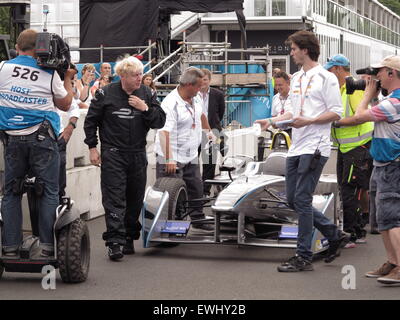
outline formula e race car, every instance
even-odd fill
[[[90,242],[89,231],[85,221],[81,220],[78,210],[73,206],[74,202],[67,197],[63,197],[62,204],[57,207],[56,212],[56,220],[53,227],[54,239],[54,253],[49,256],[40,255],[42,251],[39,244],[38,229],[38,210],[31,208],[36,206],[37,194],[40,186],[35,183],[35,178],[27,178],[22,181],[23,190],[27,191],[32,188],[36,194],[33,200],[29,203],[32,229],[32,233],[24,234],[24,238],[16,255],[8,255],[3,253],[2,242],[3,220],[0,212],[0,279],[4,271],[13,272],[42,273],[44,267],[49,265],[55,268],[58,268],[63,282],[70,283],[78,283],[86,280],[89,272],[90,256]]]
[[[264,161],[252,161],[251,157],[237,156],[226,158],[220,168],[222,174],[213,180],[205,181],[217,187],[216,197],[197,199],[189,201],[187,189],[184,180],[166,177],[158,179],[153,187],[149,187],[146,191],[142,215],[143,235],[144,247],[169,244],[192,243],[227,244],[288,248],[296,248],[298,227],[298,214],[287,205],[285,194],[285,163],[287,153],[275,148]],[[342,220],[337,185],[336,174],[323,174],[320,179],[313,198],[313,206],[339,226]],[[314,254],[322,252],[327,249],[329,245],[328,241],[318,230],[314,229],[312,250]],[[198,227],[198,220],[195,226],[191,223],[189,216],[192,210],[201,203],[207,217],[199,222],[207,228]],[[273,139],[283,138],[281,134],[272,138],[272,145],[277,144]]]

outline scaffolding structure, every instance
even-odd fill
[[[160,100],[176,87],[182,71],[191,66],[209,69],[212,73],[211,86],[219,87],[225,94],[226,110],[223,121],[225,127],[235,120],[243,125],[241,118],[247,118],[246,122],[252,123],[252,110],[251,97],[264,97],[269,98],[274,93],[270,91],[267,69],[269,62],[269,47],[242,49],[233,49],[228,41],[228,32],[225,30],[225,42],[191,42],[186,40],[186,32],[183,32],[183,39],[176,50],[164,57],[155,57],[154,53],[158,43],[149,41],[148,46],[115,47],[79,48],[71,48],[71,50],[100,50],[100,62],[103,62],[104,50],[124,49],[138,53],[134,54],[143,57],[144,68],[146,73],[151,73],[155,82]],[[242,89],[264,89],[263,93],[257,92],[256,94]],[[260,59],[248,59],[252,55],[263,57]]]

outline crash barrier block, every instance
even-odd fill
[[[84,142],[85,136],[83,127],[84,123],[87,113],[87,109],[80,109],[80,117],[76,124],[76,129],[74,129],[73,133],[70,140],[67,145],[67,149],[66,158],[67,156],[66,166],[67,170],[76,167],[83,167],[91,164],[90,163],[89,150],[87,146]],[[67,113],[63,112],[62,115],[62,122],[64,127],[68,124],[69,118]]]
[[[100,167],[90,166],[73,168],[67,171],[67,183],[66,194],[75,201],[75,205],[81,215],[84,215],[88,219],[93,219],[103,214],[104,210],[102,206],[100,179]]]

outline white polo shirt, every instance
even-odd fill
[[[198,156],[198,148],[201,143],[202,131],[201,121],[202,109],[202,104],[198,96],[194,97],[192,105],[183,100],[179,94],[177,89],[174,89],[161,103],[162,108],[166,114],[166,121],[164,127],[157,131],[155,146],[155,150],[158,155],[164,156],[160,143],[160,131],[165,131],[169,132],[171,151],[172,149],[172,159],[177,162],[185,164],[190,162]]]
[[[272,103],[271,116],[273,117],[282,115],[287,109],[288,107],[290,110],[291,100],[289,96],[285,98],[284,98],[279,94],[281,93],[277,93],[273,98]]]
[[[320,64],[306,72],[302,69],[293,75],[291,82],[290,96],[291,102],[290,107],[285,111],[290,111],[295,117],[301,115],[308,118],[316,118],[327,112],[333,112],[341,117],[343,110],[339,84],[336,76],[323,68]],[[314,124],[292,130],[292,143],[287,156],[296,156],[306,154],[313,154],[318,147],[322,156],[329,157],[331,148],[330,136],[331,130],[331,122],[324,124]],[[301,109],[302,98],[305,103]]]

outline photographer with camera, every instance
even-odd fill
[[[375,124],[370,151],[374,167],[370,184],[376,186],[376,195],[371,194],[371,199],[375,205],[379,232],[381,232],[388,260],[378,269],[364,274],[368,277],[375,278],[380,282],[386,284],[400,284],[400,164],[400,56],[392,56],[385,57],[379,64],[373,65],[372,79],[366,83],[365,95],[357,108],[355,115],[338,121],[336,125],[341,126],[358,125],[372,120]],[[379,92],[378,79],[380,87],[387,90],[389,95],[377,104],[377,99]],[[368,108],[370,102],[374,103],[372,109]]]
[[[3,246],[4,254],[10,256],[16,256],[22,240],[22,218],[21,201],[25,176],[30,172],[36,177],[36,183],[44,188],[38,201],[39,213],[39,233],[42,256],[52,256],[54,252],[53,226],[55,221],[56,208],[59,204],[58,191],[59,155],[56,138],[59,134],[60,120],[57,109],[68,111],[72,102],[73,94],[71,81],[76,73],[75,69],[65,69],[63,76],[66,81],[62,82],[58,72],[54,69],[45,68],[38,64],[38,56],[37,45],[38,33],[28,28],[18,36],[16,47],[19,57],[0,64],[0,128],[5,134],[4,142],[5,148],[5,190],[2,202],[3,234]]]
[[[342,106],[338,82],[337,78],[326,70],[317,62],[320,54],[320,47],[318,39],[312,32],[301,30],[289,36],[288,41],[291,47],[291,55],[295,63],[303,68],[293,75],[289,94],[291,101],[290,108],[286,108],[286,112],[282,115],[271,119],[257,120],[261,125],[262,129],[266,129],[271,125],[277,125],[276,121],[287,119],[293,115],[292,124],[292,143],[289,149],[286,161],[286,196],[289,206],[298,213],[298,231],[296,255],[277,267],[279,272],[313,271],[312,248],[313,227],[317,228],[329,241],[329,248],[324,262],[329,263],[339,256],[338,250],[345,238],[336,225],[320,212],[313,207],[313,194],[317,186],[321,174],[330,154],[330,130],[331,122],[339,119],[342,112]]]
[[[343,205],[344,231],[350,234],[350,239],[344,248],[354,248],[356,244],[365,242],[366,231],[364,229],[363,216],[367,216],[368,208],[363,208],[361,201],[362,196],[366,195],[369,188],[369,182],[372,170],[372,159],[369,154],[370,142],[372,138],[373,126],[373,122],[365,122],[365,123],[353,126],[337,127],[333,127],[331,131],[334,143],[338,147],[337,164],[337,177],[341,198]],[[356,109],[365,94],[362,90],[354,90],[353,85],[355,81],[350,73],[350,61],[343,54],[338,54],[331,57],[324,66],[325,69],[336,75],[339,82],[343,108],[342,118],[348,117],[354,115]]]
[[[93,85],[90,89],[91,95],[94,97],[97,89],[101,89],[104,85],[104,81],[108,82],[106,83],[108,84],[112,82],[113,81],[112,72],[112,68],[110,64],[105,62],[101,64],[100,69],[100,77],[95,81]]]

